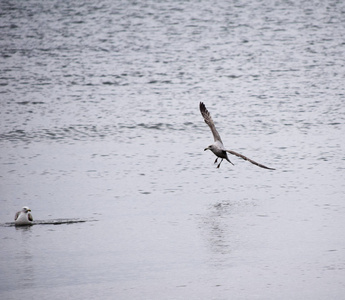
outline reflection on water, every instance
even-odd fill
[[[11,278],[16,280],[15,285],[19,286],[24,289],[32,287],[35,282],[35,267],[33,259],[33,255],[31,246],[33,233],[30,226],[24,226],[18,227],[17,225],[16,230],[19,235],[20,235],[20,239],[18,239],[14,251],[15,249],[14,259],[15,257],[16,264],[12,266],[13,272],[17,275]]]
[[[205,224],[207,228],[208,238],[207,238],[209,245],[210,249],[220,255],[219,257],[223,259],[226,258],[225,254],[229,254],[231,250],[232,244],[231,235],[231,231],[229,227],[229,221],[231,212],[231,204],[228,202],[213,204],[208,215],[204,220],[204,224]]]
[[[232,262],[233,254],[233,250],[237,250],[239,246],[239,241],[238,232],[235,231],[239,224],[233,224],[234,220],[239,221],[235,217],[247,210],[249,206],[253,206],[256,205],[247,200],[236,201],[224,200],[211,205],[210,205],[207,211],[207,214],[200,218],[200,226],[206,243],[211,252],[211,258],[210,260],[215,267],[220,268],[228,267]],[[249,224],[243,224],[243,226],[247,226]]]

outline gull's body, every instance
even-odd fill
[[[233,164],[229,159],[227,153],[237,156],[252,163],[253,164],[266,169],[274,170],[274,169],[267,167],[252,160],[243,155],[238,153],[234,151],[225,149],[225,148],[218,132],[211,117],[211,116],[203,102],[200,102],[199,108],[205,122],[210,128],[214,138],[214,143],[203,150],[211,150],[217,157],[215,161],[215,163],[217,162],[218,158],[221,158],[221,160],[217,167],[218,168],[219,168],[223,159],[226,159],[229,163]]]
[[[26,207],[23,207],[21,211],[18,211],[15,215],[15,225],[18,226],[27,225],[31,225],[33,222],[33,218],[31,214],[31,210],[30,208],[25,206]]]

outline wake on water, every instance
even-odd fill
[[[20,225],[20,226],[24,226],[43,225],[56,225],[71,224],[89,222],[96,221],[98,220],[94,220],[72,219],[54,219],[52,220],[34,220],[32,224],[24,225]],[[8,227],[19,226],[15,224],[15,222],[6,222],[8,223],[0,224],[0,226]]]

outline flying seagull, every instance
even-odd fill
[[[24,206],[21,211],[18,211],[15,215],[15,225],[18,226],[27,225],[31,225],[33,222],[33,218],[30,212],[31,212],[31,209],[28,207]]]
[[[218,158],[221,158],[221,160],[217,167],[218,168],[219,168],[223,160],[224,159],[226,159],[230,164],[234,165],[229,159],[227,153],[238,156],[239,157],[252,163],[253,164],[266,169],[275,170],[275,169],[267,167],[254,161],[243,155],[231,150],[226,150],[224,146],[220,136],[217,130],[209,112],[206,108],[205,104],[202,102],[199,103],[200,111],[203,117],[205,122],[210,128],[212,132],[214,139],[214,143],[206,148],[205,147],[204,151],[209,150],[211,150],[217,157],[214,163],[217,163]]]

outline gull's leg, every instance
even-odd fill
[[[220,167],[222,160],[223,162],[223,157],[217,167],[218,169]]]
[[[214,162],[214,164],[216,164],[218,159],[218,156]]]

